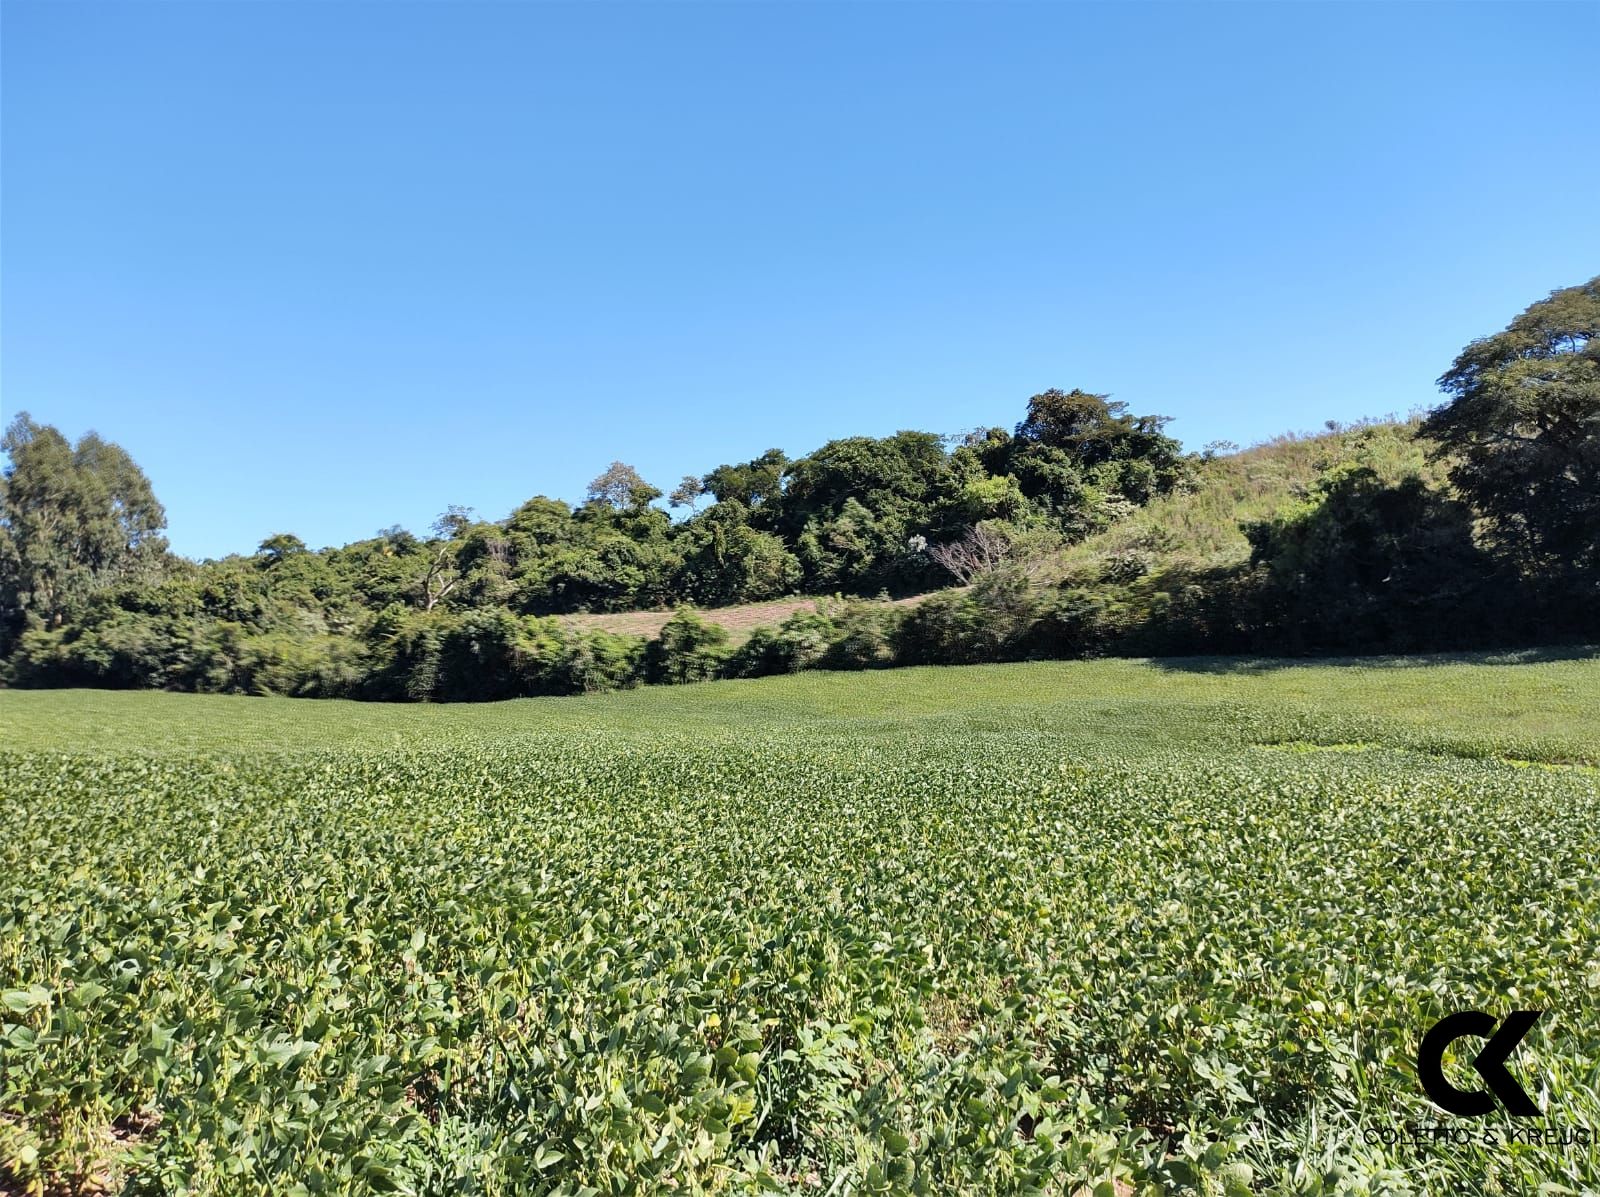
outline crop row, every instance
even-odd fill
[[[769,738],[756,753],[732,742],[461,741],[431,750],[117,758],[19,752],[0,757],[0,1164],[20,1189],[186,1193],[1076,1192],[1118,1182],[1174,1192],[1581,1191],[1600,1183],[1592,1148],[1459,1146],[1424,1153],[1367,1141],[1364,1130],[1437,1119],[1412,1075],[1416,1040],[1433,1020],[1458,1007],[1547,1009],[1517,1059],[1550,1124],[1600,1126],[1599,787],[1592,773],[1391,752],[1067,753],[1042,729],[974,739]]]

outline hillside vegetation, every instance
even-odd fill
[[[15,687],[96,686],[425,701],[498,699],[787,672],[1107,655],[1406,652],[1580,641],[1600,636],[1600,278],[1535,302],[1502,332],[1469,344],[1440,381],[1450,400],[1417,422],[1361,424],[1230,453],[1184,454],[1159,415],[1135,415],[1105,395],[1052,389],[1030,396],[1015,427],[838,438],[795,460],[776,449],[681,480],[662,509],[662,491],[618,461],[597,477],[580,505],[538,495],[495,521],[452,506],[425,538],[396,527],[351,545],[314,551],[289,532],[267,538],[254,554],[196,563],[171,555],[162,534],[166,519],[149,481],[124,451],[91,433],[76,444],[21,413],[3,437],[9,463],[0,482],[0,678]]]
[[[1149,554],[1148,564],[1160,568],[1221,569],[1245,566],[1253,550],[1244,528],[1280,517],[1314,503],[1317,483],[1330,472],[1351,466],[1372,469],[1383,483],[1391,486],[1416,475],[1436,489],[1447,485],[1447,465],[1431,457],[1432,444],[1416,435],[1421,421],[1374,420],[1307,434],[1286,434],[1252,447],[1202,455],[1185,485],[1129,513],[1125,518],[1059,553],[1058,577],[1084,578],[1113,574],[1131,555]]]
[[[1126,574],[1132,562],[1145,572],[1243,569],[1248,566],[1252,549],[1244,528],[1313,506],[1316,483],[1329,472],[1351,465],[1373,469],[1387,485],[1418,475],[1436,488],[1447,486],[1445,465],[1430,458],[1430,443],[1417,436],[1419,421],[1373,421],[1306,434],[1287,434],[1249,448],[1210,453],[1192,459],[1190,473],[1179,487],[1125,513],[1112,524],[1071,546],[1043,552],[1039,572],[1056,584],[1092,584]],[[840,599],[823,596],[698,609],[699,617],[728,631],[730,645],[742,644],[758,627],[775,628],[791,615],[812,612]],[[568,616],[571,625],[633,635],[656,637],[674,612],[662,610]],[[891,600],[897,605],[915,605],[936,591]]]

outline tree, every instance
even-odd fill
[[[279,533],[263,540],[258,547],[258,553],[266,558],[271,563],[275,563],[289,556],[307,553],[307,546],[299,537],[288,533]]]
[[[452,503],[434,522],[432,529],[437,538],[446,539],[455,539],[470,525],[473,508]]]
[[[588,502],[610,507],[620,512],[644,507],[661,496],[661,492],[647,483],[632,466],[614,460],[608,469],[590,483],[586,495]]]
[[[1437,443],[1436,455],[1451,461],[1450,480],[1485,520],[1492,543],[1529,573],[1555,572],[1569,581],[1600,576],[1600,278],[1558,291],[1525,309],[1503,332],[1471,342],[1437,383],[1451,398],[1426,419],[1420,432]]]
[[[90,431],[73,447],[57,429],[36,423],[23,411],[9,424],[0,444],[10,462],[0,476],[0,619],[14,625],[19,618],[36,618],[48,627],[59,626],[89,595],[112,584],[158,569],[165,555],[165,514],[142,470],[124,450]]]
[[[969,480],[955,492],[947,506],[950,512],[962,519],[973,522],[995,518],[1016,519],[1023,516],[1027,507],[1027,500],[1017,480],[1009,475],[985,475]]]
[[[870,593],[884,587],[903,590],[926,583],[933,573],[925,557],[906,548],[909,537],[925,532],[934,511],[949,500],[956,480],[939,436],[926,432],[902,431],[888,438],[850,437],[832,441],[788,466],[778,527],[806,568],[806,587],[828,591],[839,589]]]
[[[1026,416],[1016,427],[1016,436],[1020,439],[1066,449],[1078,463],[1088,466],[1114,459],[1140,455],[1169,420],[1164,416],[1129,416],[1126,403],[1110,400],[1108,395],[1086,393],[1079,388],[1069,392],[1052,389],[1029,398]]]
[[[707,474],[702,481],[703,492],[712,494],[718,502],[738,501],[751,511],[758,526],[770,528],[773,520],[772,511],[782,497],[784,473],[790,463],[783,450],[773,448],[748,462],[737,465],[722,464]]]
[[[669,505],[674,508],[687,506],[693,515],[699,499],[706,491],[703,479],[694,475],[685,475],[678,486],[669,495]]]
[[[716,606],[759,601],[774,598],[791,591],[801,579],[801,565],[779,536],[750,527],[747,509],[736,499],[722,501],[680,526],[674,544],[679,556],[673,590],[702,604]]]
[[[1005,567],[1030,580],[1038,578],[1060,544],[1059,538],[1048,530],[1028,530],[998,521],[984,520],[967,529],[954,541],[927,546],[928,557],[955,577],[962,586],[971,585],[983,577]]]
[[[1405,651],[1483,643],[1501,617],[1502,590],[1471,536],[1472,515],[1465,505],[1412,474],[1391,484],[1370,466],[1347,463],[1326,471],[1301,507],[1241,526],[1252,547],[1251,565],[1258,568],[1260,622],[1272,647],[1292,649],[1385,649]]]
[[[1168,417],[1128,415],[1125,403],[1075,389],[1071,393],[1053,389],[1030,397],[1027,413],[1009,447],[1009,464],[1028,496],[1059,512],[1070,514],[1086,501],[1086,485],[1142,504],[1155,495],[1168,493],[1186,473],[1180,443],[1163,433]]]
[[[957,540],[929,546],[926,551],[935,562],[952,574],[962,586],[970,585],[976,578],[997,568],[1007,559],[1011,545],[1010,540],[990,523],[984,522],[967,529]]]
[[[452,504],[438,518],[432,526],[436,539],[430,548],[422,584],[422,596],[425,611],[433,611],[437,604],[459,585],[462,576],[457,567],[461,535],[470,525],[471,508]]]
[[[400,525],[396,524],[378,531],[375,538],[381,545],[381,551],[387,555],[393,555],[408,552],[415,548],[418,542],[414,534]]]

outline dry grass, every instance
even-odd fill
[[[742,644],[758,627],[778,625],[795,612],[816,610],[819,603],[833,601],[827,598],[797,597],[719,608],[700,609],[697,613],[709,622],[720,625],[728,631],[731,645]],[[608,632],[655,638],[674,611],[663,609],[610,613],[563,616],[571,626],[604,630]],[[893,600],[894,605],[913,605],[928,597],[924,594]]]
[[[1435,484],[1443,481],[1443,468],[1427,460],[1425,444],[1414,439],[1415,423],[1378,421],[1312,435],[1288,434],[1202,464],[1191,489],[1156,499],[1108,529],[1062,552],[1057,568],[1061,577],[1092,576],[1107,557],[1140,549],[1152,553],[1160,565],[1231,567],[1247,560],[1251,551],[1240,524],[1278,515],[1304,500],[1322,471],[1330,465],[1348,463],[1369,466],[1390,482],[1418,472]]]

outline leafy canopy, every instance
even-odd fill
[[[0,619],[8,622],[29,614],[52,626],[62,623],[99,589],[132,576],[165,552],[165,514],[142,470],[123,449],[90,431],[73,446],[57,429],[36,423],[27,412],[20,412],[6,429],[0,445],[10,462],[0,477]]]
[[[1452,460],[1451,482],[1480,510],[1498,547],[1528,570],[1553,570],[1575,578],[1600,578],[1600,280],[1600,275],[1531,305],[1502,332],[1467,345],[1438,384],[1451,398],[1424,423],[1422,433],[1436,441],[1438,454]]]

